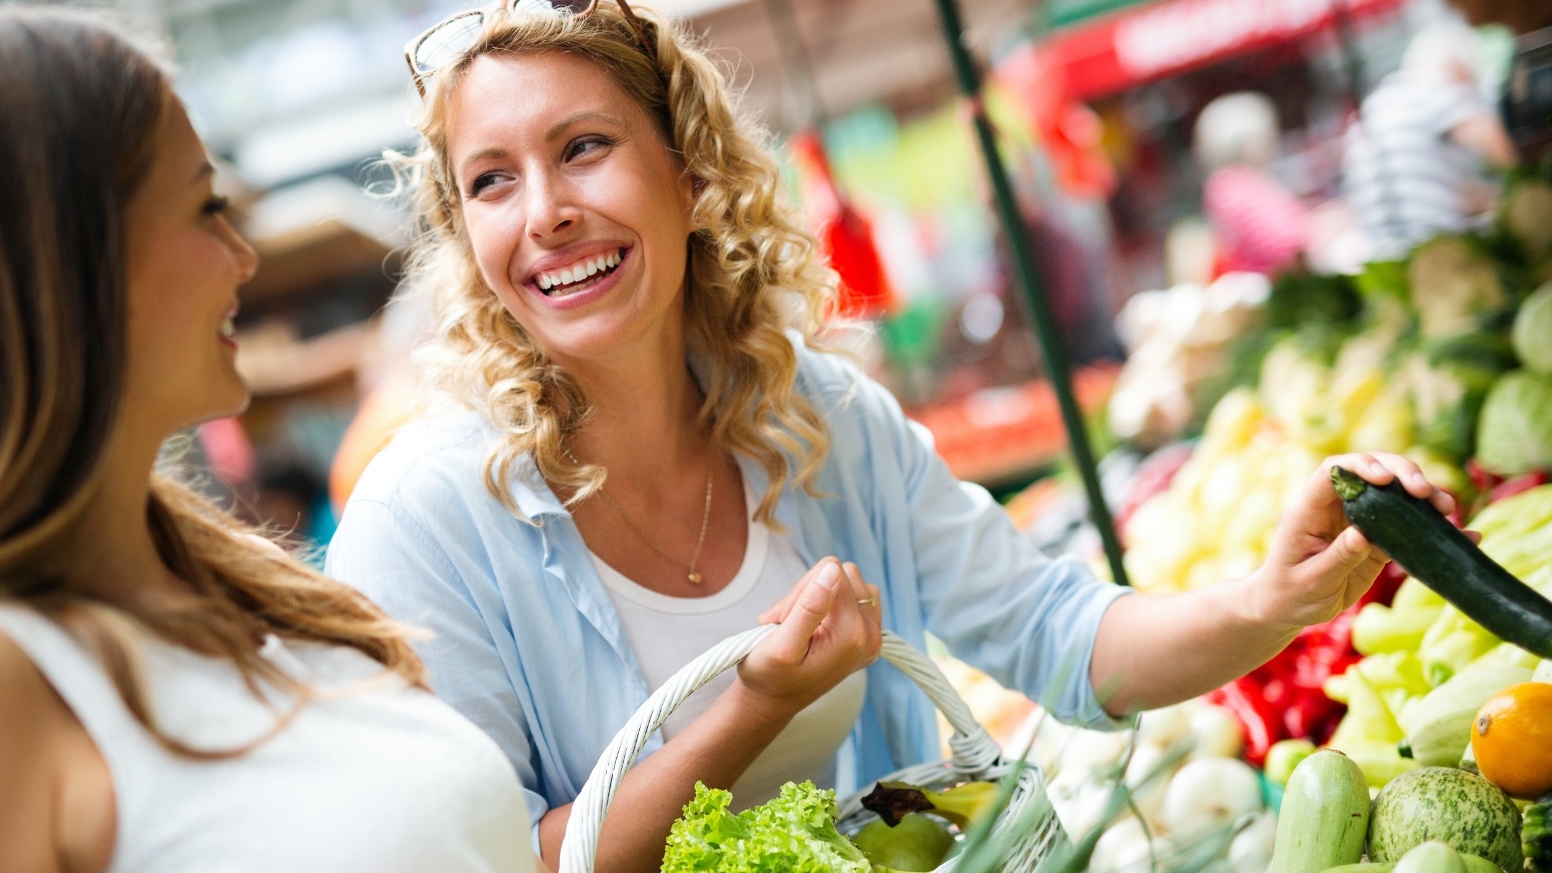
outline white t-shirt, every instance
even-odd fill
[[[117,832],[110,873],[531,873],[534,868],[524,796],[510,765],[494,742],[461,715],[426,691],[413,688],[354,648],[268,637],[259,654],[271,664],[316,693],[284,729],[246,754],[226,759],[201,760],[170,753],[133,717],[95,655],[64,629],[26,605],[0,602],[0,630],[21,647],[87,730],[112,775]],[[262,681],[263,701],[249,691],[233,663],[175,646],[145,632],[138,640],[146,691],[159,725],[167,734],[201,750],[233,749],[266,735],[296,699]]]
[[[775,535],[765,526],[750,520],[745,557],[734,579],[722,590],[710,596],[694,598],[671,597],[647,589],[619,573],[592,553],[593,562],[614,604],[649,688],[654,691],[685,665],[728,636],[756,626],[758,615],[784,597],[808,569],[787,537]],[[732,789],[734,808],[756,806],[777,795],[784,782],[811,780],[819,787],[835,787],[836,752],[852,730],[863,708],[866,686],[865,673],[859,670],[797,715],[746,771]],[[731,668],[698,689],[663,723],[663,740],[669,741],[704,712],[736,677]],[[756,506],[755,497],[746,494],[746,506]]]

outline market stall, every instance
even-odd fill
[[[1318,871],[1348,863],[1394,864],[1414,851],[1438,857],[1414,869],[1478,869],[1547,870],[1546,817],[1552,778],[1552,636],[1546,633],[1552,590],[1552,386],[1552,176],[1513,175],[1491,230],[1430,240],[1399,262],[1373,263],[1358,277],[1285,276],[1238,305],[1253,311],[1202,365],[1215,370],[1253,359],[1250,383],[1206,401],[1200,437],[1166,444],[1139,465],[1119,510],[1133,583],[1149,591],[1190,590],[1258,567],[1283,504],[1325,454],[1381,448],[1411,455],[1457,497],[1459,509],[1447,522],[1430,509],[1411,517],[1403,501],[1377,509],[1348,499],[1348,515],[1397,559],[1358,603],[1328,624],[1308,628],[1272,662],[1198,701],[1144,714],[1134,735],[1073,731],[958,666],[973,709],[1000,732],[1006,752],[1031,754],[1051,776],[1052,803],[1071,837],[1101,832],[1087,869],[1098,871],[1174,870],[1215,832],[1224,838],[1214,851],[1225,871]],[[1170,351],[1134,358],[1122,376],[1182,379],[1192,367],[1161,367],[1205,352],[1175,333]],[[1116,391],[1112,403],[1153,403],[1157,395]],[[1480,553],[1455,532],[1456,525],[1482,533]],[[1119,815],[1107,802],[1123,787],[1131,802]]]

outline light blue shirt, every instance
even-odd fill
[[[537,846],[537,822],[548,809],[574,801],[602,751],[650,692],[576,524],[527,458],[515,466],[509,484],[516,504],[536,525],[515,518],[486,488],[484,476],[496,429],[472,410],[437,416],[406,428],[368,467],[351,497],[329,551],[326,572],[360,589],[396,619],[431,630],[433,637],[416,643],[437,693],[490,734],[507,754],[525,788]],[[799,347],[798,389],[819,409],[831,431],[832,447],[816,483],[823,499],[789,485],[775,510],[807,564],[829,554],[858,563],[864,578],[880,586],[884,625],[921,648],[929,631],[961,659],[1040,701],[1063,721],[1098,727],[1115,726],[1096,699],[1087,671],[1102,614],[1125,589],[1098,580],[1076,558],[1050,560],[1019,534],[1002,508],[981,487],[958,481],[934,452],[928,431],[905,417],[891,394],[841,359]],[[909,765],[940,757],[936,715],[924,692],[882,660],[868,669],[867,703],[838,761],[841,794]],[[763,493],[767,479],[759,465],[740,458],[740,468],[753,493]],[[662,745],[655,736],[644,755]]]

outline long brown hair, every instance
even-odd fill
[[[155,607],[98,600],[72,589],[60,551],[92,498],[121,402],[126,350],[125,211],[153,163],[156,132],[171,85],[166,72],[143,42],[99,14],[14,6],[0,11],[0,291],[0,600],[20,600],[55,618],[96,652],[133,715],[166,747],[193,757],[222,757],[246,751],[194,749],[158,729],[138,668],[136,638],[144,629],[170,642],[232,661],[255,692],[261,680],[306,699],[306,688],[259,656],[255,642],[267,634],[354,647],[415,684],[424,685],[424,669],[398,627],[360,595],[251,538],[226,513],[167,476],[153,474],[145,516],[163,562],[188,585],[188,595]]]

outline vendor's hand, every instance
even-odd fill
[[[1342,502],[1331,484],[1330,469],[1336,464],[1379,486],[1398,479],[1409,494],[1427,500],[1444,515],[1455,510],[1452,496],[1429,483],[1417,465],[1401,455],[1378,452],[1341,455],[1327,458],[1282,516],[1267,559],[1252,581],[1258,616],[1268,624],[1288,632],[1329,620],[1359,600],[1373,582],[1389,557],[1347,521]]]
[[[762,623],[778,621],[780,627],[758,645],[738,666],[738,681],[753,703],[773,717],[791,717],[856,671],[876,661],[882,644],[877,608],[877,589],[864,583],[852,564],[844,568],[836,558],[825,558],[813,567],[781,603],[761,616]],[[871,597],[875,603],[858,603]]]

